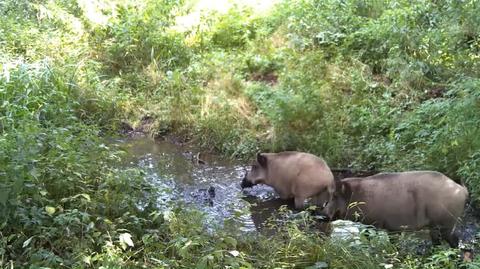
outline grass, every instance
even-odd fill
[[[325,262],[332,268],[385,268],[392,264],[397,268],[458,268],[454,250],[438,247],[425,256],[382,238],[357,244],[327,238],[292,221],[273,237],[240,235],[229,225],[210,235],[200,224],[202,216],[197,212],[173,206],[171,211],[159,211],[154,205],[151,186],[144,181],[140,170],[116,168],[122,153],[105,145],[102,139],[117,131],[125,122],[137,127],[148,117],[152,122],[148,129],[152,136],[170,135],[231,158],[250,159],[257,151],[303,150],[323,156],[332,167],[385,170],[434,169],[466,182],[474,204],[480,199],[478,168],[480,164],[479,119],[479,2],[399,1],[368,2],[362,1],[280,1],[266,14],[247,7],[234,7],[225,14],[213,13],[203,17],[199,25],[180,33],[175,26],[175,18],[188,13],[190,3],[182,1],[107,1],[90,5],[106,19],[95,21],[82,1],[68,0],[34,1],[4,1],[0,6],[0,249],[0,266],[7,268],[98,268],[322,268]],[[476,261],[461,267],[478,268]],[[142,209],[137,208],[138,201],[148,206]]]

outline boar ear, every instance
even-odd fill
[[[262,167],[266,167],[267,165],[267,158],[264,154],[260,153],[257,153],[257,161]]]

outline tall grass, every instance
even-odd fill
[[[478,82],[478,22],[473,14],[479,10],[479,4],[472,0],[464,5],[426,1],[388,1],[369,3],[362,1],[324,1],[320,3],[306,0],[281,3],[266,17],[255,17],[249,10],[235,9],[225,16],[211,17],[189,37],[189,67],[176,66],[172,72],[159,70],[160,84],[144,87],[151,79],[139,78],[134,96],[149,96],[155,100],[153,105],[140,105],[148,109],[142,114],[155,114],[160,121],[159,126],[169,126],[168,130],[204,146],[236,157],[247,158],[257,151],[294,149],[308,151],[321,155],[332,165],[381,170],[435,169],[443,172],[454,178],[470,182],[473,198],[477,199],[475,174],[470,174],[467,167],[477,155],[479,148],[474,137],[478,136],[476,95],[474,91]],[[153,61],[146,59],[137,63],[148,68]],[[170,57],[181,60],[182,50]],[[125,25],[124,17],[119,17],[118,24]]]
[[[480,196],[478,172],[480,156],[479,127],[479,5],[477,1],[334,1],[282,1],[268,15],[259,15],[253,9],[236,7],[225,14],[210,14],[195,28],[180,33],[175,27],[175,16],[189,12],[182,1],[106,1],[104,6],[91,2],[106,19],[104,23],[90,21],[86,5],[74,0],[35,1],[5,1],[0,4],[0,261],[1,267],[88,268],[322,268],[327,264],[332,268],[446,268],[457,267],[454,251],[436,247],[431,255],[422,256],[378,236],[372,241],[336,241],[290,220],[274,237],[238,234],[234,226],[228,225],[212,234],[203,229],[200,213],[178,206],[164,212],[156,208],[151,186],[145,182],[139,170],[114,168],[122,153],[105,145],[102,136],[117,129],[123,121],[138,126],[144,118],[154,119],[149,129],[154,136],[172,135],[231,157],[247,159],[260,150],[304,150],[323,156],[330,165],[383,170],[435,169],[466,182],[475,202]]]

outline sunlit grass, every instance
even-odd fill
[[[465,26],[474,25],[479,9],[472,5],[449,5],[439,2],[424,1],[420,4],[391,0],[392,6],[370,5],[368,1],[290,0],[273,7],[277,1],[187,1],[186,6],[170,0],[3,0],[0,6],[0,109],[0,212],[9,213],[0,220],[0,267],[12,263],[12,267],[78,268],[89,267],[119,268],[123,265],[166,268],[235,268],[298,268],[328,262],[331,268],[384,268],[382,263],[401,268],[455,268],[454,250],[434,249],[431,256],[419,256],[409,250],[406,257],[396,243],[369,241],[360,246],[339,243],[296,228],[280,232],[274,237],[233,238],[220,230],[213,236],[205,232],[186,207],[176,213],[177,226],[153,208],[140,212],[135,205],[145,197],[143,177],[137,172],[120,171],[111,165],[117,153],[104,145],[99,137],[107,137],[125,123],[137,128],[147,118],[154,122],[143,130],[154,135],[175,137],[228,157],[248,158],[261,150],[298,149],[321,155],[335,166],[403,170],[421,168],[435,169],[465,180],[473,200],[480,201],[479,106],[478,39],[476,33],[464,30]],[[119,244],[118,235],[128,231],[136,247],[125,250]],[[172,19],[172,14],[189,14]]]
[[[102,25],[106,25],[110,17],[116,14],[115,3],[121,1],[113,1],[91,0],[78,0],[78,5],[83,9],[85,17],[92,23]]]
[[[201,23],[203,16],[208,16],[209,13],[215,12],[221,14],[228,12],[232,7],[246,7],[250,8],[259,14],[269,11],[275,4],[279,2],[278,0],[267,0],[265,1],[259,0],[198,0],[190,2],[192,7],[190,12],[186,15],[177,17],[176,20],[177,24],[175,28],[180,31],[184,31],[196,26]]]

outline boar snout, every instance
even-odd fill
[[[241,186],[242,189],[252,187],[255,185],[253,184],[249,181],[247,179],[247,173],[245,173],[245,175],[242,181],[240,186]]]

